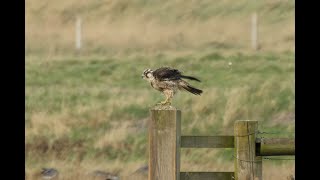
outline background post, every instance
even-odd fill
[[[149,123],[149,167],[148,180],[180,180],[180,149],[181,115],[181,111],[174,108],[164,110],[155,108],[150,110],[151,116]]]
[[[259,46],[258,41],[258,17],[256,12],[255,11],[252,15],[251,30],[251,45],[253,49],[254,50],[258,50]]]
[[[80,36],[82,36],[81,31],[81,27],[82,29],[81,25],[82,21],[81,23],[81,19],[82,18],[78,17],[76,19],[76,26],[75,30],[76,28],[76,34],[75,32],[76,36],[75,39],[76,39],[75,43],[76,45],[76,50],[78,50],[78,52],[81,48],[81,41],[82,37]]]

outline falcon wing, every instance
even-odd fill
[[[153,76],[157,79],[161,81],[168,80],[177,80],[181,78],[181,72],[176,69],[174,69],[167,67],[163,67],[158,69],[153,72]]]

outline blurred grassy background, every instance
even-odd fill
[[[294,79],[294,1],[274,0],[260,2],[243,0],[235,1],[228,0],[214,1],[210,0],[192,1],[173,0],[169,1],[123,0],[118,1],[98,0],[43,1],[39,0],[26,1],[26,111],[25,116],[26,140],[26,170],[28,177],[35,179],[41,167],[56,167],[64,179],[81,179],[85,173],[98,169],[114,172],[124,177],[147,162],[147,123],[149,115],[148,109],[157,102],[163,100],[163,96],[139,77],[144,69],[171,66],[202,79],[202,83],[192,82],[194,86],[204,90],[203,96],[198,97],[182,92],[174,98],[173,105],[182,110],[182,135],[233,135],[233,121],[243,119],[258,120],[262,131],[280,133],[275,135],[263,135],[269,137],[294,137],[295,104]],[[181,171],[233,171],[232,149],[221,150],[213,149],[182,149]],[[264,179],[285,179],[290,174],[294,174],[294,161],[269,161],[264,163]],[[252,51],[250,44],[251,15],[256,9],[259,20],[259,51]],[[83,46],[80,53],[75,50],[75,17],[82,17]]]

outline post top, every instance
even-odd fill
[[[178,111],[180,110],[174,107],[175,106],[167,105],[156,105],[152,107],[151,106],[150,110],[171,110]]]

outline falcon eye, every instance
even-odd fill
[[[151,69],[146,69],[143,73],[147,77],[151,77],[152,75],[150,73],[152,73],[152,70]],[[149,75],[148,75],[149,74]]]
[[[146,76],[149,78],[152,76],[151,73],[152,72],[147,72]]]

